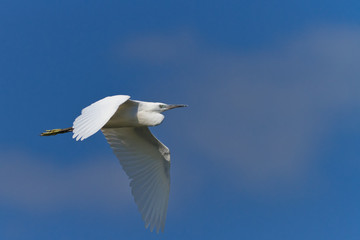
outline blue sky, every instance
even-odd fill
[[[359,239],[360,126],[360,71],[358,65],[360,58],[360,18],[359,1],[158,1],[1,1],[0,6],[0,105],[2,110],[0,144],[0,239],[253,239]],[[164,233],[158,235],[146,230],[131,196],[127,178],[101,133],[81,142],[75,142],[69,134],[44,139],[38,136],[45,129],[69,127],[82,108],[103,97],[117,94],[129,94],[133,99],[188,104],[189,108],[168,112],[162,125],[151,130],[172,151],[171,188],[168,215]]]

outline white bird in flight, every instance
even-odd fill
[[[172,105],[155,102],[147,102],[130,100],[130,96],[124,95],[117,95],[104,98],[83,109],[80,115],[75,120],[71,128],[47,130],[40,136],[46,136],[55,135],[60,133],[73,132],[73,137],[77,140],[83,140],[91,136],[101,129],[104,135],[131,181],[130,182],[131,191],[135,201],[145,223],[146,228],[150,227],[151,232],[155,227],[157,232],[161,229],[163,232],[165,223],[167,210],[170,186],[170,150],[154,136],[147,127],[159,125],[164,119],[162,112],[175,108],[187,106],[185,105]]]

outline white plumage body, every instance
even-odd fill
[[[77,140],[83,140],[101,130],[131,181],[130,183],[132,194],[144,221],[146,228],[149,227],[152,232],[155,227],[157,231],[164,229],[170,188],[170,150],[156,138],[149,130],[147,126],[155,126],[161,123],[164,118],[163,111],[178,107],[183,107],[186,105],[170,105],[162,103],[145,102],[132,100],[126,95],[117,95],[102,99],[83,109],[80,116],[76,118],[73,124],[73,137]]]
[[[105,125],[104,127],[107,128],[132,127],[153,126],[159,125],[163,121],[164,117],[161,113],[153,112],[148,110],[147,105],[150,103],[138,101],[128,100],[120,106],[115,113]]]

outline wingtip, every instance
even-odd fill
[[[76,140],[77,141],[79,141],[80,137],[80,135],[76,133],[75,133],[72,138]]]

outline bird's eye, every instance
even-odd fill
[[[161,108],[165,108],[167,106],[163,104],[160,104],[159,107]]]

